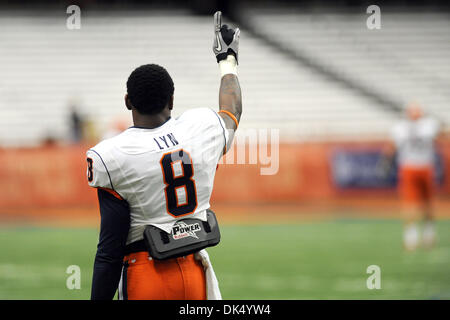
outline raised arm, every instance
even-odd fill
[[[230,28],[226,25],[221,25],[221,12],[219,11],[214,14],[214,32],[215,34],[213,46],[213,51],[218,62],[221,75],[221,82],[219,94],[219,114],[223,119],[228,130],[229,129],[236,130],[240,120],[242,112],[242,102],[241,91],[237,75],[238,53],[239,39],[240,31],[238,28],[234,29]]]
[[[219,115],[223,118],[227,128],[236,130],[242,113],[242,106],[241,91],[237,75],[229,73],[222,76],[219,94]],[[234,117],[234,118],[230,116],[231,113]],[[228,56],[230,57],[235,58],[232,56]]]

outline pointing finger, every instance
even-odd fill
[[[218,32],[220,31],[221,25],[221,19],[222,15],[221,11],[217,11],[214,15],[214,23],[215,31]]]

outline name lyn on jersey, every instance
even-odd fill
[[[173,133],[170,133],[166,135],[160,136],[157,138],[153,138],[156,144],[159,148],[161,150],[162,150],[178,145],[179,143],[176,139]]]

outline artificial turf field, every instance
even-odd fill
[[[386,219],[338,219],[329,221],[294,223],[296,224],[222,225],[222,240],[219,246],[208,249],[218,278],[224,299],[450,299],[450,220],[437,221],[438,245],[432,250],[419,249],[415,252],[404,252],[401,243],[402,224],[400,220]],[[2,226],[0,230],[0,299],[89,299],[92,268],[98,235],[97,228],[76,228],[10,227]],[[70,265],[78,265],[81,269],[81,289],[67,290],[66,285],[66,268]],[[368,290],[366,286],[367,275],[366,270],[369,265],[378,265],[381,269],[381,289]]]

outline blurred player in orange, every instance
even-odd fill
[[[413,250],[417,248],[421,240],[424,247],[430,248],[434,245],[435,239],[435,230],[431,202],[434,191],[434,180],[435,144],[440,128],[438,121],[425,116],[419,105],[415,104],[410,104],[406,109],[406,119],[403,119],[395,125],[392,131],[392,137],[394,144],[389,153],[392,157],[396,152],[399,171],[399,192],[402,202],[403,209],[405,217],[405,223],[403,239],[404,246],[406,250]],[[424,222],[421,239],[418,223],[420,218],[424,218]]]

